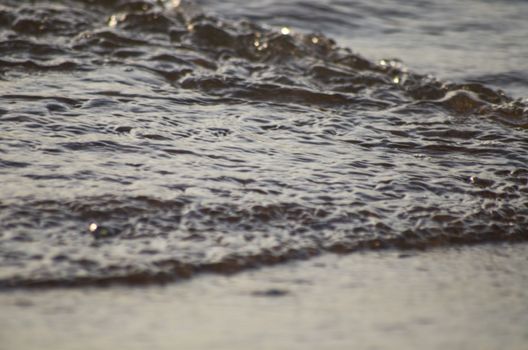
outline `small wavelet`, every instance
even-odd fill
[[[346,253],[362,249],[396,248],[401,249],[500,241],[519,241],[528,239],[528,141],[528,105],[486,84],[487,76],[465,82],[449,82],[408,70],[398,59],[368,60],[323,34],[297,30],[290,22],[276,27],[262,25],[251,19],[227,19],[206,12],[193,3],[176,1],[79,0],[43,1],[36,4],[7,0],[0,7],[0,178],[0,288],[102,285],[114,283],[143,284],[191,277],[200,272],[232,273],[250,267],[312,257],[325,252]]]

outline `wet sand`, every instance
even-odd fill
[[[44,290],[5,292],[0,293],[0,349],[9,349],[297,349],[528,349],[528,244],[500,244],[406,252],[390,251],[357,253],[345,256],[325,255],[311,260],[248,271],[231,276],[206,275],[190,280],[163,286],[136,288],[124,287]]]

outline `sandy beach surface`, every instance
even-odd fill
[[[0,294],[0,348],[7,349],[311,349],[528,349],[528,244],[501,244],[436,249],[423,252],[411,251],[389,251],[357,253],[345,256],[326,255],[310,260],[243,272],[232,276],[204,275],[191,280],[163,286],[66,289],[5,291]]]

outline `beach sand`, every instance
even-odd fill
[[[247,271],[230,276],[203,275],[191,280],[160,286],[3,291],[0,295],[0,349],[19,349],[283,349],[528,349],[528,244],[495,244],[487,245],[441,248],[425,251],[397,251],[361,252],[344,256],[326,255],[305,261]]]

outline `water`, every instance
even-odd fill
[[[405,65],[422,74],[432,74],[443,81],[452,80],[482,83],[487,86],[506,90],[510,96],[525,98],[528,84],[527,65],[528,47],[523,43],[528,31],[528,5],[523,1],[507,1],[471,0],[462,2],[454,0],[439,1],[435,0],[406,1],[386,0],[373,2],[348,0],[304,1],[232,1],[205,1],[205,8],[235,20],[240,17],[249,18],[262,24],[279,27],[288,25],[304,32],[322,32],[336,40],[341,45],[351,48],[356,52],[372,60],[396,58],[404,61]]]
[[[261,264],[278,263],[328,252],[348,252],[368,248],[417,248],[449,244],[526,240],[528,223],[528,114],[527,105],[526,44],[528,4],[521,1],[415,2],[319,1],[286,2],[263,1],[183,3],[164,1],[2,1],[0,14],[0,287],[91,285],[110,283],[145,283],[173,280],[205,271],[226,273]]]

